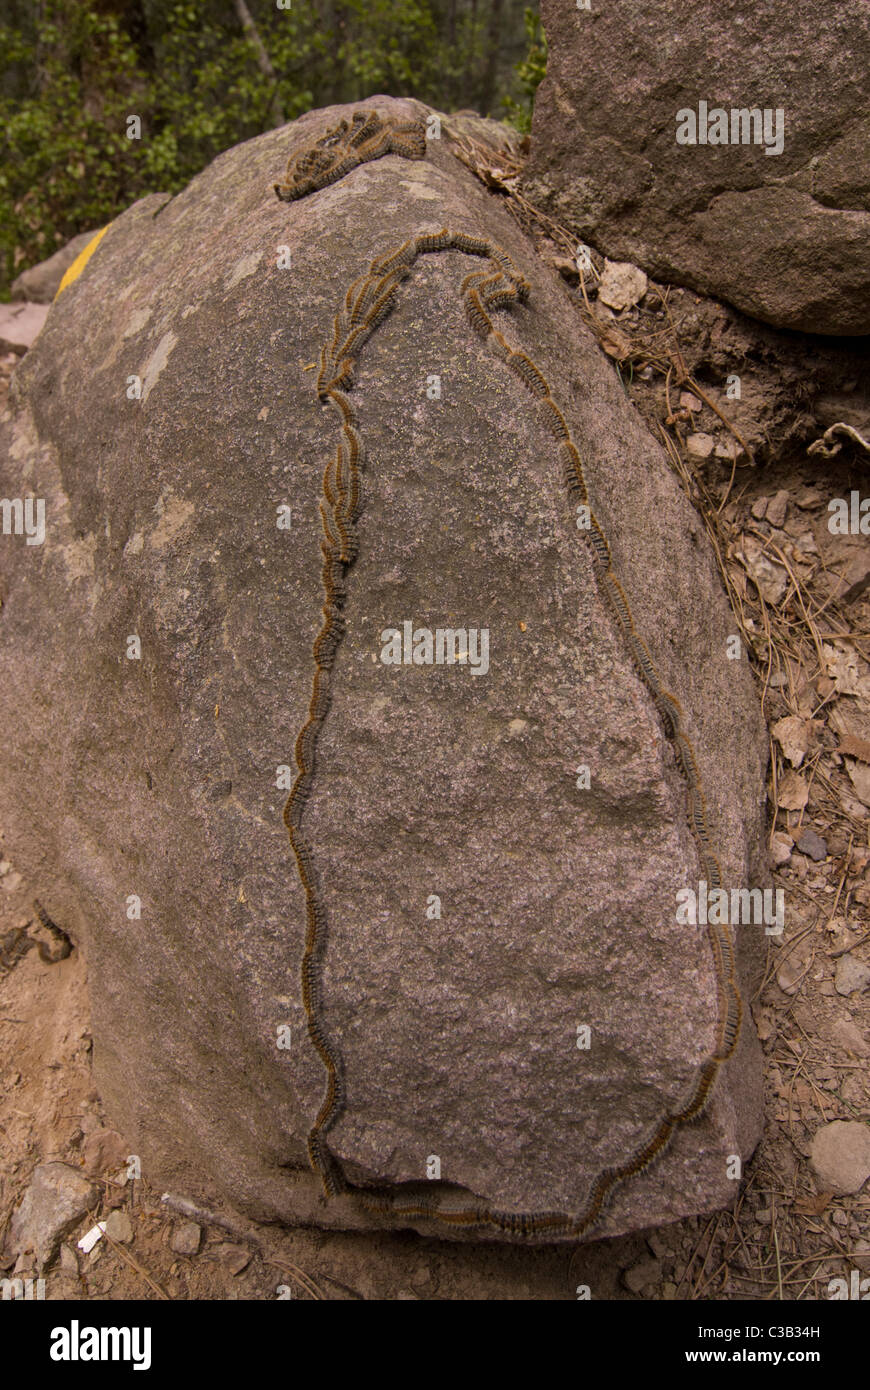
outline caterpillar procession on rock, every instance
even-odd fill
[[[329,927],[303,822],[317,767],[317,742],[329,709],[329,678],[344,634],[348,579],[359,552],[358,516],[362,502],[360,472],[365,447],[346,393],[354,389],[360,352],[397,303],[399,287],[421,256],[451,249],[488,263],[463,277],[458,291],[470,328],[525,389],[527,406],[546,426],[569,498],[588,507],[587,485],[579,452],[543,373],[526,353],[512,350],[490,320],[486,307],[502,310],[527,301],[530,288],[505,251],[482,238],[444,229],[420,232],[372,260],[366,273],[353,282],[334,321],[332,345],[322,349],[315,391],[338,415],[342,432],[337,452],[324,469],[322,482],[323,622],[313,644],[314,673],[308,715],[295,743],[297,774],[283,813],[305,898],[307,931],[301,969],[302,995],[310,1034],[326,1073],[325,1095],[308,1137],[309,1158],[327,1196],[350,1191],[364,1208],[389,1216],[493,1230],[531,1240],[583,1236],[595,1227],[619,1185],[640,1173],[664,1152],[678,1127],[697,1118],[709,1103],[721,1065],[733,1054],[740,1033],[742,1006],[734,968],[733,944],[728,927],[710,928],[709,942],[718,1002],[715,1049],[699,1066],[682,1108],[663,1117],[620,1164],[607,1166],[591,1181],[580,1212],[506,1211],[477,1198],[458,1207],[445,1185],[434,1182],[424,1196],[410,1199],[389,1187],[363,1187],[350,1183],[325,1138],[342,1108],[341,1057],[323,1022],[321,973]],[[609,542],[592,509],[580,535],[589,548],[591,575],[658,714],[686,788],[686,822],[709,880],[721,881],[718,861],[711,848],[697,764],[677,699],[663,689],[656,667],[635,626],[630,603],[614,570]],[[337,169],[350,151],[357,162],[376,157],[385,134],[370,113],[358,113],[353,122],[327,133]],[[415,127],[391,132],[389,141],[425,151],[425,134]],[[294,172],[309,167],[302,160],[288,166],[288,184],[296,189]]]

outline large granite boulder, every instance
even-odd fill
[[[695,1091],[722,1029],[722,968],[705,927],[678,924],[675,895],[704,874],[666,710],[692,741],[725,884],[761,883],[766,739],[746,660],[728,657],[734,626],[701,524],[554,273],[542,265],[510,216],[439,140],[356,164],[335,182],[288,202],[274,197],[289,154],[333,148],[326,132],[355,110],[319,111],[223,154],[177,197],[149,196],[124,212],[53,306],[43,333],[17,373],[0,443],[2,496],[45,500],[45,541],[11,533],[0,540],[0,716],[10,733],[0,769],[0,814],[12,854],[50,914],[88,955],[96,1077],[112,1120],[164,1185],[204,1172],[252,1214],[331,1226],[402,1225],[462,1238],[519,1234],[407,1211],[416,1202],[488,1205],[502,1212],[583,1212],[602,1172],[634,1159]],[[419,255],[345,387],[367,455],[353,564],[303,827],[328,929],[319,977],[318,1028],[341,1058],[342,1093],[324,1140],[350,1185],[380,1189],[374,1212],[353,1191],[324,1202],[308,1161],[308,1136],[322,1103],[327,1071],[309,1037],[299,971],[306,947],[306,892],[282,817],[310,704],[323,602],[320,505],[342,419],[317,398],[320,354],[352,282],[409,237],[444,227],[502,247],[529,288],[492,318],[546,378],[585,463],[589,492],[641,634],[676,705],[658,711],[597,580],[577,503],[564,488],[554,412],[471,326],[459,286],[489,262],[457,248]],[[652,1165],[614,1188],[595,1233],[618,1232],[727,1203],[760,1131],[758,1046],[748,1011],[703,1117],[679,1125]],[[479,634],[467,660],[405,663],[406,623],[426,656],[425,630]],[[744,992],[751,987],[765,929],[736,931]],[[406,127],[426,109],[379,96],[370,105]]]
[[[613,260],[631,260],[653,274],[717,296],[775,326],[829,334],[862,334],[870,331],[870,117],[866,101],[870,45],[870,12],[865,0],[841,0],[835,5],[818,5],[815,0],[656,0],[634,5],[593,5],[590,11],[561,0],[542,0],[542,19],[548,42],[548,72],[537,93],[524,190]],[[758,111],[751,120],[731,113]]]

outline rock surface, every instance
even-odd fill
[[[525,192],[612,259],[633,261],[650,273],[717,296],[775,326],[829,334],[862,334],[870,331],[870,168],[866,156],[870,127],[865,96],[870,40],[866,0],[843,0],[835,6],[820,6],[813,0],[761,0],[749,7],[735,0],[654,0],[640,5],[594,6],[590,12],[559,0],[542,0],[542,19],[548,42],[548,72],[536,95]],[[730,143],[732,108],[785,113],[782,153],[767,155],[765,143]],[[677,113],[694,111],[697,126],[702,100],[708,111],[726,110],[728,144],[678,144]],[[776,118],[771,116],[769,147],[775,148]]]
[[[72,1168],[60,1162],[49,1162],[34,1169],[33,1179],[11,1221],[10,1238],[13,1251],[19,1257],[32,1252],[40,1269],[44,1269],[53,1259],[63,1238],[96,1202],[98,1195],[97,1189]]]
[[[19,731],[0,766],[0,811],[12,850],[51,916],[87,951],[97,1079],[109,1114],[150,1176],[175,1186],[202,1169],[251,1214],[346,1227],[381,1223],[346,1196],[324,1204],[306,1162],[306,1135],[323,1097],[324,1070],[308,1040],[299,984],[305,901],[281,817],[287,789],[277,785],[308,712],[321,605],[318,505],[325,462],[338,441],[334,414],[317,403],[314,366],[350,282],[411,234],[445,225],[500,244],[532,283],[528,304],[497,315],[504,330],[542,369],[570,424],[635,617],[690,729],[726,885],[764,881],[762,824],[766,738],[747,665],[727,659],[733,624],[702,526],[555,274],[541,264],[512,219],[440,142],[420,162],[389,155],[288,206],[270,192],[286,161],[353,108],[316,112],[222,155],[176,198],[147,197],[118,218],[77,280],[56,300],[39,343],[17,373],[0,447],[0,491],[46,499],[46,540],[40,547],[6,536],[0,547],[0,717]],[[686,791],[660,720],[598,595],[549,437],[522,386],[469,327],[458,284],[480,262],[453,250],[419,259],[391,316],[365,347],[352,395],[367,453],[359,548],[306,822],[330,926],[323,977],[325,1026],[342,1048],[346,1102],[328,1140],[353,1182],[418,1183],[437,1156],[443,1179],[510,1210],[578,1210],[601,1168],[622,1161],[686,1092],[713,1046],[717,1014],[716,976],[704,929],[676,925],[676,891],[699,880],[699,858],[686,821]],[[748,1023],[702,1120],[680,1131],[666,1155],[618,1191],[598,1232],[618,1233],[731,1201],[730,1155],[751,1153],[760,1128],[759,1045]],[[381,632],[403,624],[490,630],[490,670],[381,664]],[[752,978],[764,940],[759,927],[737,930],[741,968]],[[419,106],[375,97],[379,111],[407,120]],[[577,1046],[582,1024],[592,1027],[591,1049]],[[278,508],[290,507],[290,530],[277,528]]]
[[[18,275],[11,285],[11,297],[13,301],[26,300],[46,305],[51,303],[58,291],[63,275],[79,254],[92,239],[98,229],[76,235],[49,258],[29,268]]]

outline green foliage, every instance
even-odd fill
[[[17,272],[49,255],[77,232],[105,224],[137,198],[156,191],[176,192],[221,151],[318,106],[360,100],[378,92],[414,96],[444,111],[483,103],[492,89],[492,0],[291,0],[290,9],[279,9],[273,0],[246,0],[276,76],[272,81],[261,69],[256,49],[242,28],[234,0],[39,0],[5,0],[0,39],[4,62],[0,77],[0,298]],[[510,92],[534,92],[536,63],[544,67],[536,15],[526,10],[526,28],[533,45],[528,57],[513,70],[524,44],[520,23],[521,0],[503,0],[498,32],[498,100],[520,111]],[[141,138],[128,138],[129,116],[141,120]]]
[[[121,188],[129,183],[126,168],[128,153],[123,133],[126,104],[118,102],[119,89],[133,69],[133,54],[111,18],[104,18],[75,3],[66,5],[64,17],[59,14],[61,6],[48,0],[33,46],[21,31],[1,36],[22,63],[31,63],[34,77],[24,98],[17,101],[5,95],[0,102],[0,273],[5,282],[17,259],[38,260],[77,230],[106,221],[116,206]],[[113,76],[113,84],[105,88],[99,101],[84,102],[81,71],[100,54]]]
[[[508,119],[517,129],[526,134],[530,132],[535,93],[546,72],[547,52],[546,38],[543,32],[539,14],[528,7],[524,14],[524,21],[529,47],[526,57],[514,66],[526,99],[519,103],[509,96],[505,98]]]

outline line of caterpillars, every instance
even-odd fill
[[[583,467],[564,417],[552,398],[546,378],[526,354],[513,350],[491,321],[490,312],[528,300],[529,286],[505,252],[483,239],[446,230],[412,236],[393,252],[373,260],[367,272],[352,284],[335,319],[332,341],[322,348],[317,379],[317,394],[336,411],[342,432],[337,450],[325,467],[320,511],[324,534],[322,542],[323,621],[313,646],[315,670],[308,717],[296,740],[295,755],[298,771],[283,814],[306,898],[306,938],[301,970],[302,995],[310,1037],[327,1073],[326,1092],[308,1139],[309,1159],[328,1196],[352,1191],[367,1210],[395,1217],[419,1218],[466,1227],[488,1228],[526,1238],[581,1237],[594,1227],[617,1186],[641,1172],[662,1154],[677,1129],[700,1115],[708,1103],[721,1065],[733,1054],[741,1025],[742,1007],[735,971],[732,937],[728,925],[708,925],[707,932],[717,978],[718,1022],[715,1049],[700,1067],[685,1103],[664,1117],[629,1159],[598,1174],[579,1216],[553,1211],[522,1213],[502,1211],[481,1200],[452,1207],[437,1183],[428,1183],[419,1197],[402,1197],[397,1189],[351,1187],[325,1139],[344,1102],[340,1052],[325,1032],[321,1017],[321,973],[327,925],[310,848],[302,831],[302,815],[314,776],[317,740],[329,707],[333,663],[343,632],[348,573],[357,554],[357,531],[364,449],[348,397],[361,348],[394,307],[397,289],[422,254],[453,250],[484,259],[488,266],[464,276],[459,289],[470,326],[519,379],[537,404],[539,414],[556,443],[571,504],[589,506]],[[721,887],[721,869],[710,842],[705,805],[692,746],[683,728],[683,711],[674,696],[664,689],[646,645],[636,631],[628,600],[612,567],[610,547],[596,516],[590,512],[590,528],[585,530],[596,583],[618,625],[633,660],[659,714],[687,788],[687,821],[699,851],[703,875],[711,887]]]
[[[312,146],[289,160],[282,183],[273,185],[276,194],[283,201],[294,201],[339,180],[363,163],[394,153],[409,159],[421,160],[426,154],[425,128],[421,122],[384,121],[375,111],[355,113],[349,125],[345,119],[330,129]]]

